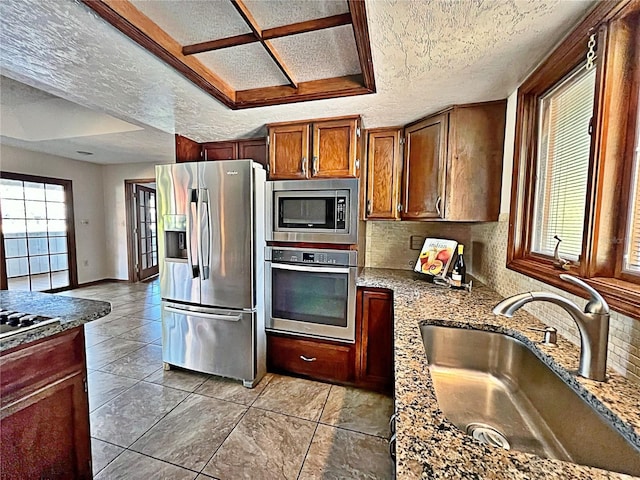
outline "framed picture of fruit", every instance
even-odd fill
[[[452,260],[458,242],[454,240],[431,238],[426,238],[414,269],[417,272],[434,276],[443,276],[445,275]]]

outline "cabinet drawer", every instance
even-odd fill
[[[2,374],[0,378],[0,388],[3,406],[9,403],[19,396],[23,396],[74,372],[84,372],[85,366],[84,333],[83,327],[79,326],[56,335],[3,353],[0,357],[0,370]]]
[[[352,382],[355,377],[355,346],[322,341],[279,336],[268,334],[267,349],[268,369],[271,370],[291,372],[322,380],[341,382]]]

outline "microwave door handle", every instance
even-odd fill
[[[272,262],[272,269],[278,269],[285,270],[306,272],[315,273],[330,273],[349,274],[349,267],[322,267],[308,266],[298,265],[284,264],[276,263]]]
[[[201,189],[200,198],[200,214],[199,218],[200,224],[200,241],[202,265],[202,279],[206,281],[209,277],[210,271],[210,257],[211,235],[210,222],[209,199],[209,193],[208,189]]]
[[[191,272],[192,278],[196,278],[199,274],[198,269],[197,238],[197,234],[194,235],[194,220],[195,214],[194,212],[197,208],[197,191],[194,189],[188,189],[189,203],[187,213],[187,223],[186,228],[187,242],[187,261]],[[193,244],[194,240],[196,241],[195,249]]]
[[[165,307],[164,310],[168,312],[177,314],[203,318],[213,320],[219,320],[236,322],[241,320],[242,316],[241,314],[234,315],[212,314],[213,313],[196,312],[188,310],[184,310],[172,307]]]

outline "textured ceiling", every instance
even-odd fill
[[[584,14],[593,2],[553,0],[455,0],[445,1],[367,0],[366,4],[377,90],[376,94],[233,111],[225,107],[75,1],[55,0],[43,1],[1,0],[0,6],[0,66],[2,74],[61,97],[139,125],[147,125],[166,133],[179,133],[198,141],[210,141],[255,136],[265,133],[264,123],[362,113],[366,128],[404,124],[452,104],[505,98]],[[258,6],[271,2],[246,1],[258,21],[269,23],[268,11],[261,20]],[[292,4],[290,21],[295,21],[296,7]],[[126,155],[114,144],[114,155]],[[345,2],[329,2],[327,9]],[[322,11],[318,16],[343,12]]]

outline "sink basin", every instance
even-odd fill
[[[501,448],[523,451],[537,455],[639,476],[640,472],[640,449],[628,441],[602,416],[543,362],[523,343],[508,335],[483,331],[431,325],[421,325],[421,333],[438,403],[448,420],[461,430],[483,443]]]

